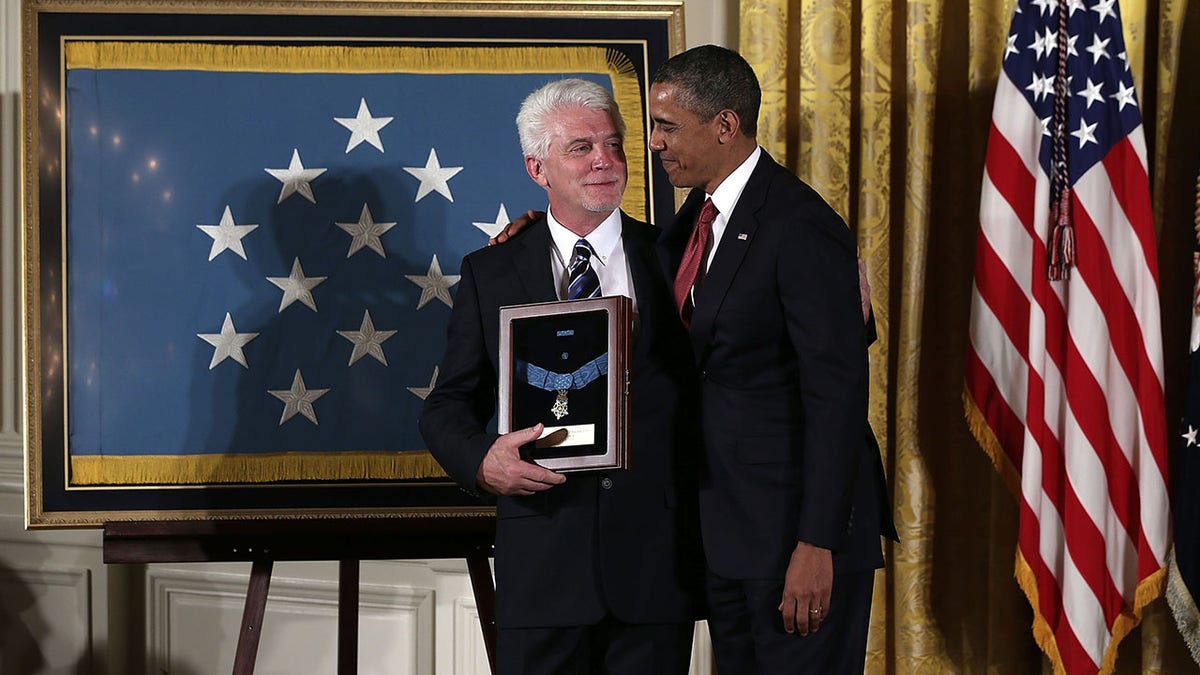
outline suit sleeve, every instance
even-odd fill
[[[830,207],[816,196],[797,205],[799,220],[784,235],[777,276],[789,338],[797,356],[804,417],[803,436],[803,490],[797,536],[798,540],[833,550],[838,549],[848,531],[859,463],[862,457],[867,415],[868,369],[866,350],[866,332],[861,311],[855,246],[848,228]]]
[[[433,455],[454,481],[469,492],[479,494],[476,478],[480,464],[498,435],[487,431],[486,426],[494,414],[496,397],[496,375],[486,344],[478,287],[469,257],[462,262],[460,283],[448,325],[446,351],[441,363],[437,385],[425,400],[419,420],[420,431]]]

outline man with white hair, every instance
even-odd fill
[[[546,190],[550,205],[545,215],[505,244],[476,251],[464,258],[438,385],[425,402],[419,425],[433,455],[464,490],[496,496],[497,668],[501,674],[626,673],[687,673],[694,622],[700,614],[703,570],[698,531],[695,463],[698,441],[687,418],[695,412],[696,376],[683,329],[675,315],[670,289],[655,254],[656,229],[622,213],[619,208],[628,177],[623,147],[625,126],[612,95],[601,86],[577,78],[551,82],[530,94],[516,118],[528,175]],[[562,475],[521,458],[521,449],[542,434],[542,423],[499,436],[486,430],[497,404],[499,308],[503,306],[619,294],[634,299],[637,330],[631,357],[631,469]]]

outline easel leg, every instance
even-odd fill
[[[253,675],[268,593],[273,564],[271,560],[258,560],[253,562],[233,668],[233,675]]]
[[[487,554],[486,552],[475,552],[467,557],[468,570],[471,580],[491,673],[496,674],[496,636],[495,613],[495,589]]]
[[[338,622],[338,675],[357,675],[358,642],[358,614],[360,567],[359,560],[340,560],[339,565],[339,599]]]

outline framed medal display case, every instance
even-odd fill
[[[540,438],[522,451],[525,458],[547,468],[562,472],[628,468],[629,367],[632,326],[632,303],[628,297],[616,296],[593,299],[512,306],[500,309],[500,370],[498,431],[503,434],[542,423],[545,427]]]
[[[485,517],[495,512],[489,504],[458,489],[428,452],[416,428],[424,397],[436,386],[461,260],[516,214],[545,202],[544,191],[526,177],[513,119],[524,96],[551,79],[582,77],[612,90],[626,120],[629,182],[621,208],[635,218],[662,223],[673,214],[673,190],[647,151],[649,78],[683,44],[682,2],[593,2],[376,0],[25,0],[22,4],[22,244],[27,526],[97,527],[118,521]],[[620,462],[619,415],[604,407],[591,422],[599,455],[572,445],[583,459],[547,457],[557,463]],[[561,426],[572,424],[586,408],[584,390],[568,389]],[[621,331],[620,309],[610,307],[610,330]],[[611,375],[597,385],[618,393]],[[550,372],[563,367],[530,360]]]

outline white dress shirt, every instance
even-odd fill
[[[622,244],[622,221],[619,208],[613,212],[585,238],[594,251],[591,261],[592,268],[598,275],[602,296],[623,295],[633,300],[634,312],[637,306],[631,275]],[[561,300],[566,299],[569,261],[574,257],[574,247],[580,237],[556,221],[552,213],[547,209],[547,219],[553,245],[550,257],[553,271],[558,282],[556,286],[557,297]]]
[[[719,212],[712,223],[712,235],[706,260],[705,271],[709,269],[729,220],[746,185],[762,153],[761,145],[752,152],[750,156],[721,183],[711,195],[706,195],[713,203]]]

